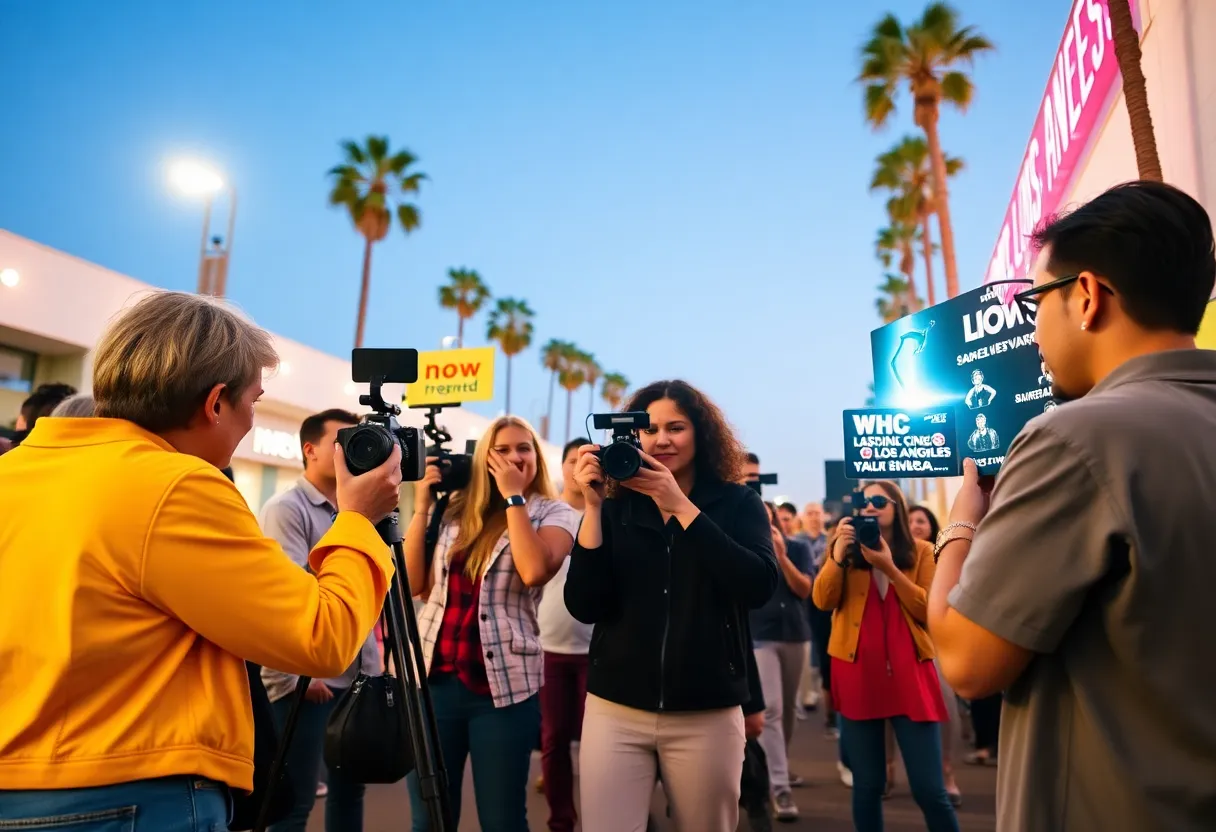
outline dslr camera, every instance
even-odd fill
[[[869,562],[865,560],[860,550],[861,545],[871,549],[878,549],[881,544],[881,535],[877,517],[861,515],[867,503],[862,489],[856,489],[850,499],[853,520],[852,524],[856,533],[856,542],[847,550],[846,565],[860,569],[871,569]]]
[[[435,494],[448,493],[465,488],[470,484],[472,470],[472,457],[476,444],[473,440],[466,441],[465,453],[454,453],[445,446],[453,440],[451,434],[437,423],[437,418],[444,408],[459,406],[454,404],[421,406],[427,410],[426,423],[422,429],[425,434],[434,444],[426,449],[427,463],[439,465],[442,480],[431,488]]]
[[[649,414],[644,411],[633,412],[596,414],[592,415],[593,427],[597,430],[612,430],[611,441],[595,452],[605,476],[618,481],[625,481],[635,476],[643,465],[641,457],[641,444],[635,432],[648,428],[650,424]]]
[[[759,474],[756,479],[746,481],[746,485],[760,495],[763,496],[763,486],[768,485],[778,485],[778,475],[775,473],[768,474]]]
[[[362,348],[352,350],[352,381],[370,384],[369,393],[360,396],[359,403],[374,410],[357,425],[340,429],[337,434],[337,441],[341,445],[348,470],[354,475],[361,475],[380,466],[391,457],[394,447],[401,448],[401,472],[403,481],[418,481],[424,476],[426,463],[424,437],[418,428],[401,426],[396,418],[401,412],[399,406],[385,402],[381,390],[384,383],[409,383],[417,380],[417,351],[413,349],[382,349]]]

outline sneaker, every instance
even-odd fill
[[[803,788],[807,786],[805,779],[791,772],[790,772],[788,777],[790,788]]]
[[[317,787],[316,792],[316,798],[323,798],[327,796],[328,792],[328,788],[326,783],[320,782]]]
[[[850,789],[853,788],[853,776],[851,770],[845,767],[844,764],[838,761],[837,764],[837,768],[842,782],[845,787]]]
[[[789,792],[782,792],[774,796],[773,800],[775,817],[779,822],[788,823],[796,821],[799,816],[799,811]]]

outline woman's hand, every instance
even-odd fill
[[[830,556],[838,565],[842,565],[849,549],[856,541],[856,531],[853,526],[851,517],[845,517],[838,522],[836,535]]]
[[[683,492],[668,468],[646,453],[639,451],[641,457],[648,467],[642,467],[635,476],[628,481],[629,489],[651,497],[660,511],[670,515],[677,515],[696,509],[690,499]]]
[[[596,509],[601,505],[604,498],[604,475],[596,452],[600,449],[600,445],[590,444],[579,447],[574,474],[574,480],[579,487],[588,506]]]
[[[414,483],[414,510],[415,514],[425,515],[434,501],[434,494],[433,487],[440,483],[442,476],[442,472],[437,461],[428,463],[423,478]]]
[[[495,450],[490,450],[487,459],[489,470],[495,481],[501,494],[505,498],[516,496],[522,496],[528,484],[524,472],[499,452]]]
[[[771,535],[774,551],[777,559],[779,563],[787,559],[787,549],[783,534],[774,527],[770,527]]]
[[[879,549],[873,549],[863,546],[859,547],[863,557],[872,568],[889,575],[896,570],[891,551],[885,539],[879,537]]]

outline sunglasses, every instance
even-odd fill
[[[1021,302],[1027,301],[1035,303],[1044,295],[1054,290],[1075,282],[1081,277],[1080,273],[1063,276],[1015,294],[1015,300]],[[1114,296],[1114,290],[1103,283],[1099,282],[1100,289]]]
[[[860,509],[868,505],[879,511],[884,509],[892,502],[888,497],[881,495],[873,495],[875,496],[861,497],[857,508]]]

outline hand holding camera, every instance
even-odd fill
[[[351,511],[361,514],[374,524],[378,523],[399,507],[399,488],[402,481],[402,452],[400,446],[394,446],[386,459],[376,467],[358,475],[348,469],[343,446],[337,442],[335,449],[335,466],[337,478],[337,507],[339,511]]]
[[[424,513],[429,510],[435,499],[435,492],[443,477],[441,466],[437,460],[431,459],[428,463],[422,479],[414,482],[414,513]]]
[[[628,487],[632,490],[651,497],[660,511],[670,515],[677,515],[695,508],[676,481],[674,476],[668,468],[646,453],[638,452],[644,464],[628,482]]]
[[[601,505],[604,497],[604,476],[599,455],[600,446],[592,444],[579,447],[579,455],[575,467],[574,478],[581,490],[588,507],[597,508]]]

